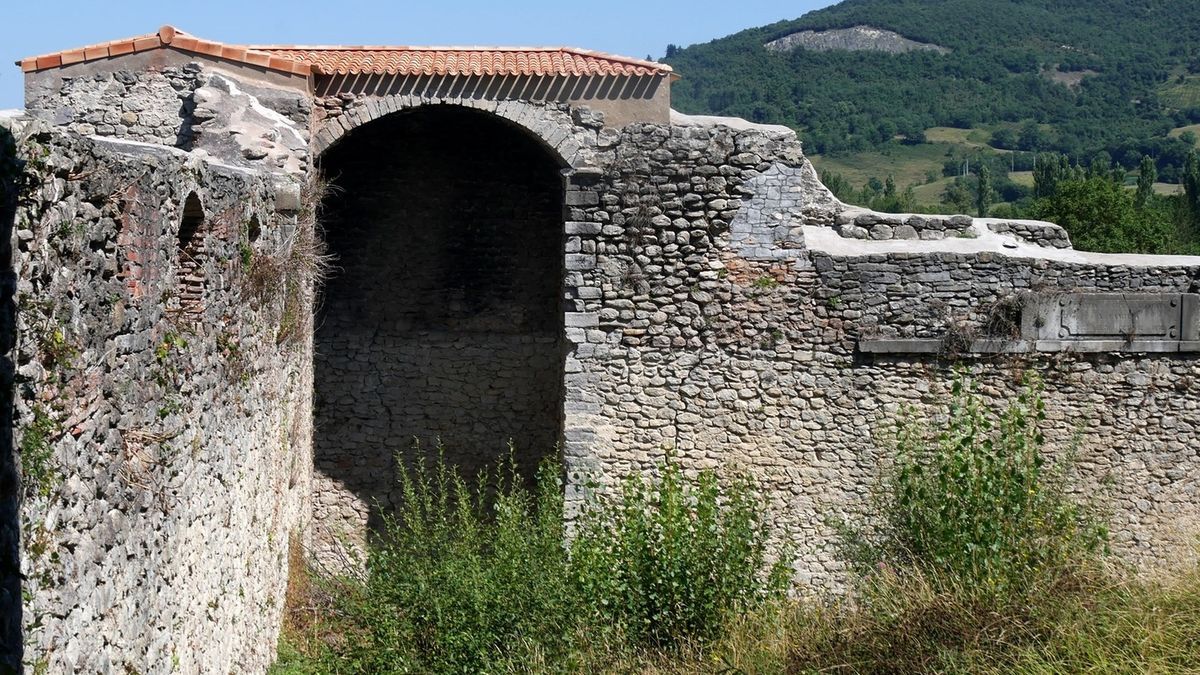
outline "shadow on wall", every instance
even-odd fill
[[[13,265],[12,235],[20,192],[24,181],[23,162],[17,158],[15,139],[7,129],[0,128],[0,418],[4,421],[0,426],[0,672],[20,672],[22,656],[22,598],[21,594],[19,513],[21,497],[20,480],[16,463],[13,422],[14,370],[13,356],[16,328],[15,296],[16,280]]]
[[[573,77],[536,76],[472,77],[426,75],[385,75],[353,74],[318,77],[314,85],[317,95],[321,97],[345,93],[372,96],[417,96],[433,98],[457,98],[483,100],[556,101],[635,100],[654,99],[663,83],[663,78],[658,76],[627,77],[607,76]]]
[[[327,504],[319,493],[314,509],[344,514],[346,500],[387,509],[396,505],[396,461],[428,460],[441,440],[447,461],[469,476],[502,458],[511,439],[519,470],[531,476],[541,458],[554,454],[561,431],[562,375],[563,188],[560,164],[528,133],[486,113],[450,106],[432,106],[387,116],[355,130],[322,157],[321,168],[334,186],[322,212],[327,240],[338,267],[327,283],[315,337],[315,467],[344,493]],[[369,524],[379,524],[373,508]],[[417,439],[423,452],[412,452]]]

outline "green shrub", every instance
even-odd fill
[[[714,472],[704,471],[690,480],[674,456],[668,453],[658,482],[650,482],[635,474],[624,481],[620,495],[602,497],[584,512],[572,550],[572,573],[597,623],[616,627],[636,643],[664,646],[686,639],[708,640],[716,637],[731,614],[743,612],[785,592],[791,573],[786,557],[767,569],[766,538],[760,499],[750,479],[740,475],[723,488]]]
[[[26,497],[50,497],[59,480],[59,473],[54,460],[54,442],[62,430],[44,407],[36,403],[32,409],[33,417],[30,423],[23,429],[19,449],[23,490]]]
[[[532,647],[560,658],[573,629],[576,603],[567,572],[568,557],[564,547],[561,492],[556,466],[543,465],[534,491],[524,488],[511,461],[492,477],[481,476],[476,490],[440,459],[431,470],[421,466],[400,471],[401,504],[394,515],[384,515],[384,533],[370,550],[365,583],[343,599],[342,608],[352,623],[357,638],[345,647],[340,660],[354,672],[494,672],[498,663],[521,661],[523,649]]]
[[[992,598],[1029,587],[1039,576],[1065,569],[1105,548],[1106,532],[1086,507],[1068,495],[1064,464],[1048,464],[1040,425],[1046,417],[1038,383],[1031,380],[1017,399],[993,420],[969,380],[959,375],[952,386],[953,397],[946,426],[932,437],[910,414],[899,421],[895,464],[885,480],[878,510],[869,517],[865,527],[851,535],[853,558],[870,566],[889,565],[919,569],[933,579]]]
[[[645,647],[694,647],[721,636],[725,622],[773,597],[780,597],[790,575],[785,561],[765,571],[766,549],[760,502],[748,479],[739,478],[723,488],[712,471],[688,479],[673,456],[667,458],[660,481],[629,478],[619,493],[600,498],[585,509],[573,544],[566,542],[560,469],[553,462],[542,466],[533,489],[524,486],[511,459],[496,472],[470,484],[443,462],[400,471],[401,506],[383,519],[383,532],[371,547],[363,580],[324,578],[319,599],[302,604],[322,607],[323,617],[290,617],[289,625],[306,626],[303,634],[282,637],[278,672],[585,672],[639,657]]]

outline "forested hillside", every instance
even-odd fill
[[[745,31],[707,43],[684,48],[668,46],[666,59],[684,78],[673,87],[674,106],[684,112],[743,116],[754,121],[786,124],[800,130],[810,154],[844,155],[924,142],[926,131],[936,127],[983,130],[987,146],[1000,150],[1059,151],[1082,163],[1103,151],[1126,169],[1135,169],[1145,154],[1155,158],[1160,179],[1176,183],[1195,135],[1185,135],[1188,126],[1200,124],[1200,2],[1176,0],[850,0],[796,19]],[[762,45],[800,31],[849,28],[865,25],[893,31],[910,40],[946,47],[950,52],[918,51],[897,54],[868,51],[770,51]]]

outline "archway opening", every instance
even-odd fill
[[[469,476],[505,455],[511,441],[519,471],[530,477],[542,458],[555,454],[561,429],[562,379],[563,188],[560,163],[529,133],[489,114],[445,105],[395,113],[356,129],[323,155],[320,168],[331,185],[324,207],[325,235],[335,262],[317,318],[314,381],[316,489],[315,518],[377,522],[376,503],[386,509],[396,505],[396,462],[432,457],[441,443],[445,459]],[[338,523],[325,522],[337,534]]]

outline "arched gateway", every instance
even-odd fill
[[[314,489],[312,542],[319,557],[337,561],[347,542],[358,549],[381,513],[398,503],[397,462],[426,461],[436,452],[469,476],[512,452],[521,473],[530,478],[541,461],[561,451],[565,427],[565,361],[572,348],[564,329],[564,318],[582,308],[564,261],[580,253],[581,243],[567,231],[572,207],[586,202],[599,169],[594,159],[604,125],[666,120],[666,70],[577,51],[453,50],[445,55],[422,49],[409,55],[419,66],[392,73],[353,73],[352,60],[335,59],[345,72],[317,79],[318,113],[310,146],[327,187],[322,216],[326,240],[336,262],[317,313],[314,349]],[[563,104],[581,99],[591,104],[583,111]],[[324,52],[307,55],[315,60],[332,58]],[[463,68],[448,67],[441,60],[457,60]]]
[[[462,106],[434,105],[393,112],[356,129],[328,149],[318,161],[329,186],[322,218],[329,249],[336,262],[317,315],[314,366],[314,455],[318,486],[313,516],[321,531],[360,530],[361,519],[374,515],[374,505],[390,506],[396,500],[396,458],[422,459],[440,447],[446,460],[470,476],[503,456],[510,442],[519,468],[528,475],[558,447],[562,427],[564,177],[562,160],[526,130],[495,115]],[[344,513],[359,514],[347,524]]]

